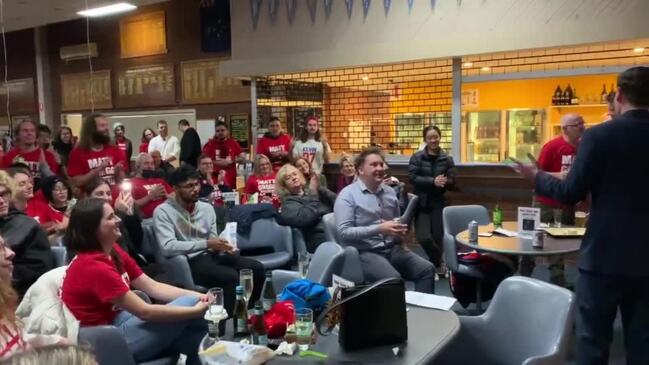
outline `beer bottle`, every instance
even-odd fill
[[[252,325],[252,343],[256,345],[267,346],[268,342],[267,331],[264,319],[264,312],[262,304],[258,301],[255,305],[254,310],[255,316],[254,321]]]
[[[272,281],[272,272],[268,271],[266,274],[266,279],[262,291],[262,303],[264,311],[269,311],[276,302],[276,293],[273,286]]]
[[[235,336],[245,336],[249,334],[248,327],[248,315],[247,304],[244,298],[244,290],[242,286],[236,286],[236,299],[234,311],[233,316],[233,332]]]
[[[496,205],[493,211],[492,216],[492,220],[495,227],[496,228],[498,228],[502,226],[503,217],[503,213],[501,208],[497,205]]]

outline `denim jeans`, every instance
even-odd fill
[[[202,318],[198,318],[172,322],[147,322],[126,311],[121,311],[112,323],[121,331],[132,354],[137,362],[149,361],[160,357],[169,356],[180,353],[187,355],[187,365],[201,364],[197,354],[200,342],[207,332],[207,324]],[[191,296],[181,296],[166,305],[190,307],[195,305],[199,299]]]

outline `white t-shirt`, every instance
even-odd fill
[[[305,143],[298,139],[294,141],[293,154],[294,158],[304,157],[308,162],[310,162],[315,173],[321,174],[323,168],[324,162],[324,158],[325,148],[324,144],[313,139],[308,139]],[[330,152],[328,144],[326,146],[328,152]]]
[[[179,152],[180,148],[178,138],[172,135],[167,137],[166,141],[159,135],[150,140],[148,147],[148,153],[155,151],[160,151],[162,159],[165,160],[172,156],[178,157]]]

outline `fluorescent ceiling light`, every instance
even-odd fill
[[[487,72],[485,71],[490,71],[491,69],[491,67],[485,66],[486,67],[482,67],[481,70]]]
[[[465,67],[472,67],[473,65],[473,63],[471,62],[466,62],[462,65]]]
[[[645,49],[644,47],[637,47],[633,49],[633,52],[636,53],[642,53],[646,50]]]
[[[78,15],[89,17],[100,17],[133,10],[137,8],[136,6],[125,2],[121,2],[106,6],[89,9],[77,12]]]

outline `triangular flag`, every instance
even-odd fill
[[[278,1],[280,0],[267,0],[268,2],[268,7],[270,19],[272,23],[274,23],[276,19],[277,13]]]
[[[363,7],[363,14],[364,18],[366,18],[370,7],[371,5],[371,0],[364,0],[362,1]]]
[[[259,8],[262,0],[250,0],[251,9],[251,13],[253,24],[253,28],[256,29],[257,27],[259,16]]]
[[[347,8],[348,18],[351,18],[352,14],[353,4],[353,0],[345,0],[346,6]]]
[[[328,19],[331,13],[332,6],[333,2],[333,0],[324,0],[324,4],[325,14],[326,19]]]
[[[312,23],[315,23],[317,8],[317,4],[318,0],[307,0],[307,6],[310,16]]]
[[[290,25],[293,21],[295,16],[296,6],[296,1],[298,0],[286,0],[287,17]]]
[[[414,0],[407,0],[408,4],[409,13],[411,11],[413,6]]]
[[[389,11],[391,4],[391,0],[385,0],[383,1],[384,5],[384,10],[386,17],[389,12]]]

